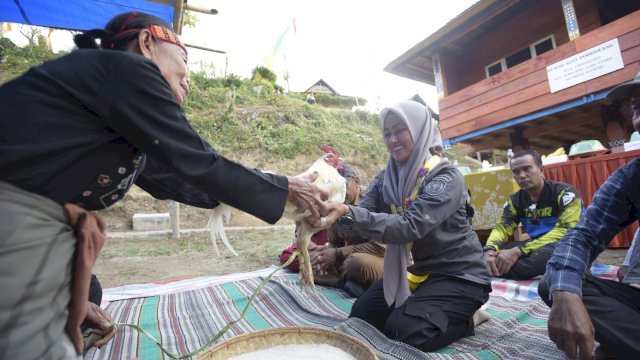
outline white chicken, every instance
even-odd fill
[[[329,152],[321,157],[312,164],[310,168],[301,175],[305,175],[313,172],[317,172],[318,176],[314,182],[315,185],[329,193],[328,201],[343,203],[346,196],[346,183],[345,178],[341,176],[337,170],[339,155],[334,152]],[[296,233],[296,243],[299,254],[300,281],[303,287],[310,287],[315,290],[311,261],[308,250],[308,248],[313,232],[306,222],[302,222],[302,224]],[[287,203],[283,213],[283,217],[296,221],[301,221],[306,217],[310,215],[307,210],[303,213],[297,212],[293,204]]]
[[[327,153],[318,159],[303,173],[298,176],[302,176],[313,172],[317,172],[318,176],[314,182],[315,185],[329,193],[327,201],[344,202],[346,195],[346,181],[339,173],[337,169],[339,165],[339,152],[331,147],[323,145],[322,149]],[[304,221],[296,233],[296,242],[299,253],[300,271],[300,281],[303,287],[315,289],[310,256],[308,251],[308,247],[313,233],[311,228]],[[222,219],[225,218],[227,223],[231,208],[225,204],[221,204],[213,210],[209,222],[210,233],[212,244],[218,256],[220,256],[216,242],[216,238],[219,236],[230,251],[237,256],[236,252],[228,241],[224,231]],[[292,204],[287,202],[284,209],[282,217],[290,219],[298,222],[311,214],[308,210],[302,213],[297,211],[296,207]]]

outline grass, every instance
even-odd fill
[[[202,254],[210,253],[216,255],[207,233],[183,235],[180,239],[173,239],[169,237],[158,236],[143,238],[119,238],[109,239],[101,253],[101,258],[106,259],[121,257],[148,256],[162,256],[178,254],[188,255],[193,253]],[[271,229],[232,231],[227,233],[228,239],[237,252],[243,253],[242,257],[259,259],[273,255],[276,250],[281,250],[283,244],[282,239],[287,238],[286,242],[291,243],[292,239],[292,229],[275,228]],[[218,246],[222,256],[231,258],[233,256],[218,239]]]

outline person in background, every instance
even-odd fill
[[[308,93],[306,97],[306,102],[310,104],[315,104],[316,102],[313,91],[312,93]]]
[[[596,278],[588,274],[589,267],[601,252],[605,250],[612,239],[624,227],[640,218],[640,159],[635,159],[629,163],[619,168],[601,185],[577,226],[567,232],[559,242],[553,255],[547,264],[545,276],[538,289],[540,296],[551,308],[548,321],[549,338],[571,358],[592,359],[595,340],[600,344],[595,354],[595,358],[637,359],[640,352],[640,334],[638,327],[640,320],[640,247],[636,246],[630,257],[628,272],[620,282]],[[640,72],[633,80],[619,85],[608,93],[607,99],[630,98],[633,126],[640,131]]]
[[[576,225],[581,215],[582,205],[581,197],[576,188],[566,183],[544,179],[542,159],[536,150],[524,150],[513,155],[509,165],[515,180],[521,189],[509,197],[503,209],[503,214],[491,232],[484,247],[484,258],[490,269],[492,275],[507,278],[519,280],[529,279],[544,274],[546,263],[553,253],[557,242],[570,228]],[[520,224],[529,236],[530,240],[508,242]]]
[[[322,246],[326,244],[328,240],[328,231],[324,229],[317,232],[311,237],[311,241],[309,244],[308,249],[311,255],[317,249]],[[285,264],[291,257],[294,252],[297,251],[297,245],[295,241],[287,248],[282,251],[279,257],[280,264]],[[293,272],[299,272],[299,259],[295,259],[289,264],[285,268]],[[295,237],[297,237],[297,233],[302,223],[295,223]]]
[[[251,214],[269,223],[275,223],[282,215],[286,202],[307,210],[318,219],[327,210],[323,200],[329,195],[311,183],[318,174],[301,177],[280,176],[248,168],[221,156],[191,126],[181,105],[189,91],[186,47],[165,21],[149,14],[131,12],[115,16],[104,29],[87,31],[74,37],[79,50],[32,68],[24,74],[0,87],[0,231],[0,288],[9,289],[0,299],[0,359],[75,359],[81,355],[84,346],[80,326],[87,316],[91,270],[105,240],[105,222],[92,211],[106,208],[123,198],[132,185],[136,184],[156,198],[168,199],[203,208],[214,208],[221,202]]]
[[[448,345],[460,338],[474,334],[474,314],[487,300],[491,290],[490,275],[482,257],[482,247],[470,224],[465,206],[468,194],[462,174],[436,150],[442,147],[440,134],[425,106],[413,101],[405,101],[383,109],[380,115],[382,136],[390,155],[385,169],[374,178],[358,207],[330,202],[327,224],[337,223],[341,231],[386,244],[383,279],[374,283],[354,302],[350,316],[365,320],[391,339],[404,342],[424,351],[432,351]],[[312,225],[321,226],[321,222],[316,220]]]
[[[355,297],[360,296],[373,282],[382,279],[383,270],[384,244],[356,236],[341,233],[338,227],[329,228],[328,242],[325,246],[317,247],[314,254],[314,279],[317,284],[332,286],[343,289]],[[353,168],[346,163],[343,170],[343,175],[348,182],[346,205],[358,205],[361,200],[360,195],[362,191],[359,179]]]

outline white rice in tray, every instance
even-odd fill
[[[342,349],[326,344],[291,344],[289,345],[280,345],[265,349],[243,354],[229,358],[229,360],[300,360],[302,357],[305,360],[356,360],[356,358]]]

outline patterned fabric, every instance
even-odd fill
[[[107,289],[103,289],[101,307],[105,308],[110,302],[114,301],[146,297],[166,295],[173,293],[178,293],[200,289],[216,285],[258,277],[265,277],[274,272],[278,267],[274,265],[269,267],[251,272],[237,273],[225,275],[213,276],[204,276],[176,279],[169,281],[155,283],[133,284]],[[286,271],[282,271],[273,275],[274,277],[283,276],[290,273]]]
[[[179,38],[172,30],[162,26],[156,25],[150,25],[149,29],[154,36],[158,39],[164,41],[177,45],[181,48],[187,53],[187,51],[185,47]]]
[[[538,292],[537,290],[540,279],[524,280],[515,280],[500,278],[492,278],[492,291],[489,296],[496,297],[500,297],[508,300],[525,301],[530,301],[538,298]]]
[[[214,336],[228,323],[239,318],[248,300],[263,279],[256,277],[181,293],[111,302],[107,307],[115,322],[138,324],[158,339],[171,351],[183,354],[195,350]],[[353,301],[344,291],[317,286],[314,293],[308,294],[301,289],[298,280],[298,274],[273,278],[255,299],[245,318],[224,334],[220,341],[248,332],[288,326],[313,326],[325,328],[334,328],[347,317]],[[153,343],[128,327],[119,327],[115,338],[101,349],[92,348],[84,359],[130,359],[136,356],[141,360],[163,358],[159,348]]]
[[[617,281],[617,272],[619,268],[618,266],[602,264],[594,263],[590,269],[591,275],[595,277],[600,278],[607,280]]]
[[[509,168],[465,174],[464,177],[465,181],[471,193],[471,205],[475,211],[473,219],[473,226],[474,230],[492,230],[501,216],[504,205],[512,194],[516,192],[520,189],[514,179],[510,169]]]
[[[105,166],[100,174],[82,190],[81,195],[69,201],[85,209],[103,209],[109,207],[118,201],[123,199],[128,191],[134,183],[144,166],[145,160],[145,156],[136,149],[123,143],[122,148],[127,148],[131,153],[130,155],[126,153],[119,157],[114,157],[113,162],[110,166]]]
[[[609,141],[609,143],[608,143],[610,148],[620,146],[624,146],[625,140],[627,139],[621,139],[617,140]]]
[[[540,277],[529,280],[514,280],[499,278],[492,278],[492,292],[489,294],[493,297],[501,297],[508,300],[525,301],[530,301],[538,298],[538,291],[537,291]],[[595,263],[593,263],[590,269],[591,274],[596,277],[608,280],[617,281],[617,276],[618,266]]]
[[[342,290],[317,286],[316,293],[308,294],[300,289],[297,275],[275,276],[256,298],[245,319],[234,326],[219,341],[253,331],[289,326],[310,326],[334,329],[357,337],[375,350],[381,360],[444,359],[566,359],[563,355],[547,337],[547,321],[549,309],[536,295],[530,300],[522,295],[537,287],[537,280],[517,281],[500,279],[493,282],[494,291],[488,303],[487,311],[493,318],[476,328],[476,335],[461,339],[434,353],[425,353],[405,344],[390,340],[364,321],[357,319],[347,319],[354,299],[348,297]],[[111,302],[107,308],[116,322],[139,324],[162,341],[163,345],[172,351],[177,351],[183,354],[196,349],[210,339],[229,322],[238,318],[247,301],[262,279],[255,277],[177,293]],[[140,359],[163,359],[158,348],[153,343],[129,328],[119,328],[114,339],[101,349],[91,348],[84,359],[130,359],[138,355]],[[592,273],[606,276],[615,276],[616,266],[594,265]],[[511,293],[499,290],[501,282],[512,289]]]
[[[546,318],[548,318],[549,308],[539,299],[529,302],[508,300],[498,297],[492,297],[487,312],[493,317],[476,328],[475,335],[460,339],[449,346],[432,353],[426,353],[405,344],[390,340],[371,326],[358,319],[349,319],[335,328],[358,338],[374,349],[381,360],[463,359],[566,359],[564,353],[560,352],[548,338]]]

